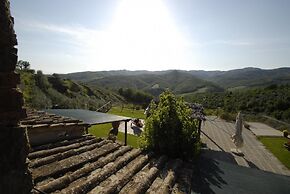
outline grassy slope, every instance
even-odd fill
[[[95,79],[91,81],[87,82],[90,86],[100,86],[117,89],[122,87],[123,88],[132,88],[142,90],[149,92],[152,90],[152,87],[157,85],[158,83],[159,89],[163,90],[167,88],[171,89],[175,93],[179,94],[187,92],[192,92],[197,90],[200,88],[206,87],[211,88],[211,90],[217,91],[224,90],[214,84],[208,81],[203,80],[192,75],[186,72],[174,70],[173,71],[169,71],[163,74],[158,75],[154,74],[130,75],[131,76],[125,75],[108,76],[100,79]],[[151,94],[155,94],[152,91]]]
[[[139,110],[134,110],[127,107],[123,108],[123,111],[122,108],[119,106],[115,107],[111,107],[113,108],[107,113],[118,115],[130,117],[135,118],[140,118],[144,119],[145,117],[143,109]],[[108,137],[109,130],[112,128],[111,123],[107,124],[96,125],[89,128],[89,132],[97,137]],[[127,139],[127,143],[133,147],[136,148],[138,147],[138,142],[137,144],[138,138],[139,137],[129,134],[128,133]],[[119,131],[117,139],[122,142],[124,142],[124,133],[120,132]]]
[[[103,137],[107,138],[108,136],[109,131],[112,127],[111,124],[103,124],[99,125],[96,125],[89,128],[89,133],[96,136],[97,137]],[[138,148],[138,142],[137,144],[138,137],[130,134],[128,134],[127,139],[127,144],[130,145],[135,148]],[[117,139],[122,142],[124,142],[125,133],[119,132],[118,135]]]
[[[266,147],[268,149],[278,158],[281,162],[282,163],[289,169],[290,169],[290,153],[283,145],[287,140],[286,138],[282,137],[259,137],[259,139]]]
[[[131,108],[126,108],[128,107],[123,108],[123,111],[122,109],[119,105],[118,107],[112,107],[112,108],[108,113],[117,115],[129,117],[136,118],[145,119],[144,110],[142,109],[138,110],[134,110]]]
[[[115,103],[124,101],[122,97],[115,93],[111,91],[107,90],[103,88],[91,88],[83,84],[72,81],[67,79],[63,79],[56,75],[45,75],[40,72],[35,73],[34,70],[17,70],[18,73],[20,73],[21,81],[20,88],[24,96],[25,106],[37,109],[51,108],[52,106],[57,104],[61,108],[83,108],[88,109],[95,110],[109,101],[111,101]]]

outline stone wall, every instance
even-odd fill
[[[29,149],[26,132],[25,128],[19,127],[19,120],[26,117],[25,109],[22,108],[23,104],[23,100],[21,92],[17,88],[17,84],[20,82],[19,75],[14,72],[17,61],[17,48],[15,48],[17,41],[13,27],[14,21],[10,13],[10,5],[8,0],[1,0],[0,3],[0,75],[0,193],[30,193],[32,186],[32,182],[31,175],[27,167],[27,156]]]
[[[89,125],[84,123],[80,120],[53,114],[42,111],[27,109],[26,112],[28,116],[20,121],[20,126],[26,127],[30,146],[35,146],[55,142],[59,141],[72,139],[83,136],[89,126]]]

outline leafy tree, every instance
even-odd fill
[[[231,92],[217,93],[211,93],[195,94],[190,96],[186,96],[185,100],[192,102],[197,102],[203,104],[207,108],[215,109],[217,106],[230,113],[236,112],[239,110],[250,113],[255,114],[259,113],[275,117],[277,119],[281,119],[288,122],[290,121],[290,117],[288,112],[290,108],[290,86],[286,84],[287,85],[273,85],[263,88],[262,87],[258,88],[242,89],[235,91]]]
[[[30,68],[30,63],[26,61],[20,60],[19,60],[16,65],[16,67],[20,69],[21,70],[26,70]]]
[[[17,71],[20,75],[21,79],[20,89],[22,90],[24,98],[25,106],[28,107],[38,109],[50,108],[56,105],[60,108],[81,108],[93,110],[96,110],[107,102],[110,101],[118,102],[123,99],[119,96],[113,93],[110,93],[102,89],[93,89],[83,84],[76,83],[68,79],[62,79],[59,75],[55,74],[51,76],[44,75],[40,70],[36,72],[31,69],[27,70],[23,69],[24,70],[17,69]]]
[[[120,88],[118,91],[119,94],[124,97],[127,101],[137,104],[145,104],[147,106],[149,102],[153,99],[153,96],[149,94],[139,90],[136,90],[131,88],[123,89],[125,88]]]
[[[48,81],[47,76],[43,75],[42,71],[39,70],[35,75],[35,80],[36,84],[41,90],[46,91],[47,91],[48,88],[51,87],[50,83]]]
[[[191,117],[191,109],[185,104],[184,100],[180,98],[176,98],[171,92],[166,91],[160,95],[160,100],[158,105],[154,105],[153,100],[150,107],[151,107],[150,111],[151,115],[146,119],[146,123],[144,131],[141,136],[140,140],[140,144],[141,148],[146,149],[153,150],[156,152],[174,157],[189,157],[194,156],[198,153],[199,149],[199,141],[196,123]]]
[[[25,104],[31,105],[33,102],[33,97],[35,93],[35,87],[36,87],[34,78],[32,74],[28,72],[23,72],[20,74],[21,80],[21,85],[20,87],[22,90]]]

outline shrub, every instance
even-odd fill
[[[284,147],[290,151],[290,141],[284,143]]]
[[[283,136],[287,138],[289,134],[287,130],[283,130]]]
[[[161,154],[165,154],[172,157],[184,157],[184,158],[196,156],[199,152],[200,144],[198,136],[196,121],[195,121],[190,117],[191,113],[191,109],[186,105],[183,99],[177,98],[169,91],[166,91],[160,95],[160,101],[156,106],[152,100],[150,105],[151,109],[150,110],[151,115],[145,120],[146,124],[143,132],[139,141],[139,144],[141,148],[154,151]]]
[[[235,115],[228,112],[224,112],[220,114],[220,118],[227,121],[235,121],[236,117],[235,119]]]
[[[248,123],[244,122],[244,126],[246,129],[250,129],[250,125]]]

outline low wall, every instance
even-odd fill
[[[63,124],[54,124],[48,125],[50,124],[35,125],[27,127],[28,136],[30,145],[35,146],[54,142],[68,139],[72,139],[84,135],[86,130],[88,126],[87,124],[79,123],[65,123]]]

